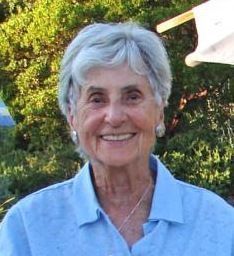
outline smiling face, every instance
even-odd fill
[[[142,160],[148,163],[148,159],[151,149],[155,142],[155,127],[162,121],[163,115],[163,107],[156,104],[152,90],[146,77],[138,75],[132,71],[127,65],[122,65],[114,69],[96,68],[88,72],[85,86],[82,89],[78,100],[76,113],[74,116],[70,115],[68,119],[72,129],[77,131],[82,149],[90,157],[90,161],[97,161],[107,166],[113,166],[118,167],[130,164],[135,164]]]

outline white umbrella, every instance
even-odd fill
[[[233,15],[234,7],[234,0],[211,0],[207,2],[196,7],[189,11],[163,23],[157,26],[157,31],[162,32],[189,20],[195,17],[195,21],[198,35],[198,44],[196,50],[188,55],[185,60],[186,64],[193,67],[201,62],[221,63],[234,65],[234,13]]]

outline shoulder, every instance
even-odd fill
[[[51,208],[52,206],[56,206],[57,203],[62,206],[64,202],[65,203],[72,199],[76,188],[79,184],[86,181],[88,174],[87,175],[88,167],[87,169],[88,164],[85,164],[79,171],[75,176],[65,181],[54,184],[39,190],[28,195],[22,199],[17,202],[16,206],[20,208],[24,208],[29,206],[33,204],[43,205],[44,209],[47,206]]]
[[[69,206],[74,197],[72,197],[73,193],[75,180],[76,180],[78,175],[76,176],[70,179],[63,182],[57,183],[44,188],[32,193],[21,199],[14,205],[10,208],[5,217],[4,220],[12,220],[21,218],[23,222],[38,220],[42,218],[42,216],[48,216],[48,217],[56,212],[56,213],[60,212],[62,214],[64,210],[68,210]]]
[[[182,200],[187,217],[196,215],[196,218],[200,217],[202,219],[207,220],[211,220],[219,222],[220,221],[227,224],[234,224],[234,208],[230,205],[222,198],[218,195],[211,191],[182,181],[176,180],[182,197]]]
[[[57,202],[55,201],[61,201],[59,200],[64,199],[68,196],[71,195],[75,177],[66,181],[59,183],[54,184],[30,194],[19,201],[16,205],[18,207],[27,207],[27,205],[32,204],[40,204],[43,200],[43,205],[46,206],[46,203],[52,204]]]
[[[234,223],[234,208],[230,205],[223,199],[215,193],[204,188],[199,187],[179,180],[175,178],[163,163],[157,157],[152,155],[151,160],[151,167],[153,170],[157,168],[160,183],[159,185],[163,183],[164,190],[162,190],[164,194],[169,193],[171,199],[178,191],[177,203],[181,204],[183,211],[184,217],[189,222],[193,222],[200,218],[201,220],[208,219],[212,222],[220,219],[224,219],[229,223]]]
[[[81,187],[81,184],[86,183],[88,175],[89,175],[87,165],[84,165],[74,177],[68,180],[58,183],[54,184],[30,194],[17,202],[8,212],[6,215],[6,217],[13,215],[17,215],[24,219],[22,221],[35,220],[39,220],[45,218],[49,219],[56,215],[59,219],[63,216],[67,215],[67,211],[71,213],[75,211],[74,207],[77,205],[77,202],[82,201],[82,191],[78,190],[78,187]]]
[[[85,174],[83,174],[87,168],[82,168],[74,177],[68,180],[58,183],[54,184],[30,194],[20,200],[14,205],[8,211],[3,220],[3,223],[6,223],[14,221],[20,223],[20,221],[23,223],[31,223],[33,222],[38,223],[40,220],[42,224],[44,220],[50,220],[54,218],[61,219],[65,217],[74,215],[75,210],[74,207],[77,203],[77,201],[81,201],[81,193],[77,193],[77,188],[80,184],[85,183]]]

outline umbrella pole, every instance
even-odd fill
[[[193,10],[189,10],[189,11],[183,13],[173,18],[159,24],[156,27],[157,32],[160,33],[164,32],[172,28],[182,24],[194,18],[194,15]]]

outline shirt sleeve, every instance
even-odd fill
[[[234,255],[234,224],[233,222],[233,227],[232,240],[232,250],[231,255]]]
[[[3,220],[0,224],[0,255],[9,256],[31,256],[31,255],[28,243],[27,235],[25,231],[24,224],[18,208],[15,206],[13,206],[6,215]]]

